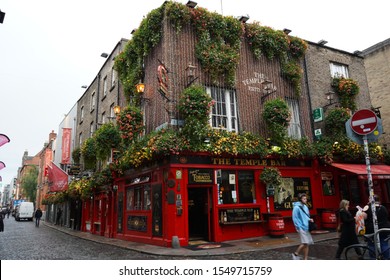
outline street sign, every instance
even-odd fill
[[[377,118],[376,114],[372,111],[367,109],[363,109],[354,113],[354,114],[351,118],[351,127],[354,132],[360,135],[367,135],[371,133],[376,129],[378,121]]]
[[[383,133],[382,119],[378,118],[377,119],[377,126],[373,133],[366,135],[368,142],[369,143],[378,142],[379,138]],[[349,138],[356,143],[362,145],[364,144],[362,136],[357,134],[352,130],[351,125],[351,118],[345,123],[346,133],[348,138]]]

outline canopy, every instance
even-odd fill
[[[355,164],[337,163],[333,163],[332,166],[349,172],[357,174],[359,179],[367,179],[367,166],[364,164]],[[371,172],[373,179],[390,179],[390,166],[386,165],[380,165],[372,164],[371,166],[370,164],[371,170]]]
[[[0,146],[1,146],[11,141],[10,140],[5,134],[4,134],[0,134]]]

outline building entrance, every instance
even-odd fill
[[[188,187],[188,214],[189,236],[189,240],[202,240],[211,241],[212,238],[210,229],[211,219],[212,202],[211,195],[211,188],[201,187]]]

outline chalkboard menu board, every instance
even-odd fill
[[[220,209],[219,212],[219,221],[221,224],[238,223],[252,222],[256,222],[260,220],[260,209],[258,208],[233,208],[231,209]]]

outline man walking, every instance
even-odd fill
[[[309,221],[313,221],[310,216],[309,210],[306,204],[307,202],[307,197],[305,193],[299,193],[298,196],[298,201],[294,203],[292,216],[294,225],[299,235],[301,243],[298,247],[296,251],[291,255],[294,260],[300,260],[299,254],[302,249],[303,251],[305,261],[308,259],[309,245],[314,243],[311,235],[309,231]]]
[[[36,208],[38,209],[35,211],[35,223],[36,227],[39,227],[40,220],[42,216],[42,212],[40,208]]]

